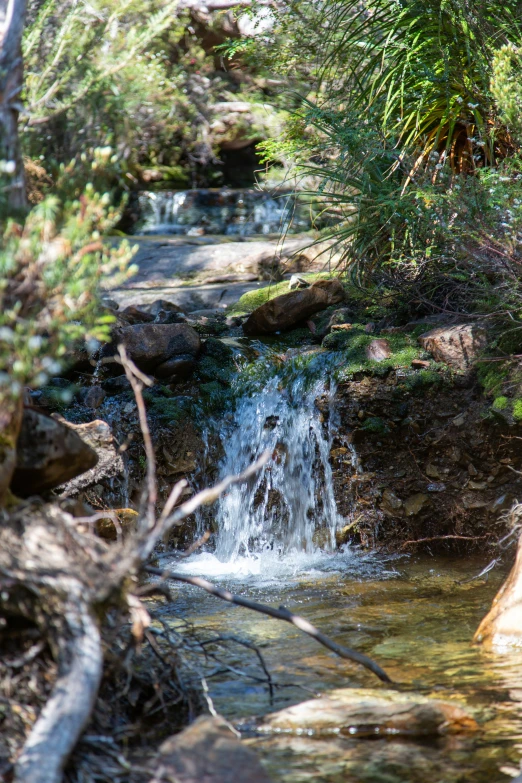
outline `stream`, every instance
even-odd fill
[[[497,567],[485,577],[476,578],[489,561],[484,557],[391,556],[335,544],[335,531],[352,520],[340,516],[335,501],[329,456],[336,429],[334,354],[317,354],[313,377],[303,371],[299,349],[295,348],[284,374],[259,372],[255,381],[237,389],[234,409],[218,420],[207,423],[207,432],[218,432],[223,448],[217,478],[241,472],[267,449],[273,457],[250,482],[232,486],[214,507],[216,540],[181,562],[164,555],[159,558],[161,567],[203,576],[238,594],[300,613],[336,641],[373,657],[387,672],[398,689],[458,702],[466,706],[481,726],[477,733],[424,740],[377,736],[371,739],[280,734],[257,736],[254,731],[243,731],[242,737],[259,755],[275,783],[341,783],[494,783],[513,779],[519,772],[522,749],[522,657],[518,651],[492,653],[471,646],[472,637],[506,575],[507,567]],[[162,604],[158,611],[164,621],[176,625],[180,616],[199,638],[228,637],[217,661],[209,661],[204,670],[211,707],[235,723],[289,706],[340,687],[384,688],[369,671],[336,657],[294,627],[220,601],[192,586],[173,585],[174,602]],[[236,206],[244,206],[237,194],[215,203],[201,225],[198,209],[201,199],[188,194],[153,197],[146,193],[143,228],[150,234],[164,232],[197,234],[220,230],[232,233],[272,231],[281,217],[272,203],[262,202],[251,222]],[[276,347],[255,343],[261,368],[269,350],[287,351],[281,339]],[[256,645],[272,678],[272,694],[256,651],[238,643],[238,639]],[[359,470],[356,451],[347,443],[354,472]],[[206,528],[201,517],[200,534]]]
[[[333,490],[329,454],[337,425],[335,405],[335,354],[313,353],[305,371],[298,350],[290,358],[284,376],[276,372],[241,389],[233,413],[211,425],[220,433],[224,453],[219,468],[219,477],[241,472],[266,449],[274,456],[250,482],[231,487],[216,505],[215,516],[218,531],[214,547],[202,549],[180,564],[163,557],[162,566],[205,577],[239,594],[277,606],[281,604],[304,616],[339,643],[362,651],[383,666],[399,689],[461,702],[474,714],[482,728],[478,734],[418,742],[390,737],[370,739],[285,736],[257,737],[246,732],[246,740],[263,758],[274,782],[345,781],[395,783],[472,781],[476,783],[506,780],[518,769],[522,726],[522,658],[518,652],[494,655],[471,646],[472,636],[506,574],[499,568],[485,578],[475,579],[487,562],[477,556],[460,559],[386,556],[345,546],[335,549],[335,530],[350,521],[338,513]],[[166,618],[176,615],[189,619],[198,634],[238,637],[258,646],[276,686],[272,698],[255,652],[231,641],[224,656],[225,666],[209,667],[208,688],[215,709],[234,722],[270,712],[340,687],[382,687],[369,672],[335,657],[291,626],[224,604],[192,587],[178,587],[175,604],[162,609]],[[352,465],[358,471],[357,454],[352,449]],[[260,364],[265,364],[260,342]]]

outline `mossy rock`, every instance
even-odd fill
[[[227,311],[227,315],[246,315],[251,313],[259,307],[274,298],[290,292],[288,280],[284,280],[278,283],[272,283],[267,286],[247,292],[233,305]],[[322,273],[308,273],[299,276],[311,284],[316,281],[322,279],[328,279],[332,276]]]

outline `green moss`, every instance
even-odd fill
[[[244,315],[249,314],[268,301],[283,294],[289,293],[288,280],[284,280],[278,283],[272,283],[264,287],[246,293],[231,307],[227,311],[227,315]],[[327,279],[330,275],[319,273],[308,273],[299,276],[312,283],[320,279]]]
[[[513,416],[516,421],[522,421],[522,399],[518,399],[514,401],[513,406]]]
[[[508,398],[504,396],[500,396],[495,399],[493,403],[493,407],[494,409],[499,411],[503,410],[507,408],[509,403]]]
[[[366,334],[363,325],[355,324],[352,329],[346,332],[333,332],[323,340],[323,347],[329,350],[342,350],[345,358],[345,364],[340,368],[338,375],[339,381],[348,380],[356,373],[365,371],[377,374],[384,374],[390,369],[411,365],[412,360],[421,356],[421,350],[412,336],[403,334],[385,335],[390,346],[391,354],[389,358],[378,361],[366,358],[366,348],[376,339],[376,335]]]
[[[507,378],[509,371],[509,365],[501,362],[484,362],[478,366],[478,379],[487,395],[497,395],[501,392],[503,383]]]
[[[175,423],[186,417],[190,406],[190,399],[186,397],[176,396],[165,396],[165,391],[168,395],[167,391],[162,388],[159,393],[148,391],[144,391],[143,396],[146,404],[147,410],[150,414],[161,422],[170,424]]]
[[[370,417],[364,421],[361,428],[371,433],[383,435],[389,434],[390,429],[385,421],[379,417]]]
[[[436,370],[423,369],[413,373],[406,378],[404,384],[405,388],[411,392],[420,391],[427,388],[427,387],[439,385],[443,382],[443,377]]]

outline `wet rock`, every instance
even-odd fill
[[[381,510],[386,514],[390,516],[402,516],[403,510],[403,502],[395,494],[392,490],[386,489],[383,493],[380,506]]]
[[[415,694],[407,694],[394,691],[347,688],[331,691],[328,696],[304,702],[264,717],[256,728],[262,732],[286,732],[326,734],[335,733],[376,737],[376,734],[415,736],[432,736],[476,730],[478,726],[473,717],[457,703],[435,700]]]
[[[33,408],[24,408],[22,423],[17,443],[16,467],[11,483],[11,490],[20,497],[28,497],[54,488],[94,468],[98,461],[97,453],[79,434],[62,422]]]
[[[131,325],[152,322],[155,316],[132,305],[125,308],[118,313],[119,318]]]
[[[106,391],[100,386],[90,386],[80,390],[78,397],[79,402],[85,406],[94,410],[101,406],[106,396]]]
[[[108,396],[114,396],[131,390],[131,386],[126,376],[122,375],[114,378],[109,378],[102,383],[102,388]]]
[[[116,517],[122,537],[124,538],[136,530],[139,515],[135,510],[128,508],[122,509],[113,509],[112,512]],[[118,527],[112,518],[108,517],[97,520],[96,525],[96,534],[100,537],[106,540],[114,541],[118,539]]]
[[[161,312],[168,312],[182,314],[184,313],[183,309],[174,303],[170,301],[163,299],[159,299],[147,305],[143,305],[141,309],[145,310],[155,318]]]
[[[242,781],[250,783],[270,783],[270,779],[258,760],[254,751],[242,744],[237,734],[225,720],[219,717],[204,716],[199,718],[188,728],[168,739],[161,745],[157,765],[161,772],[161,778],[183,783],[238,783]]]
[[[154,368],[153,375],[159,380],[165,380],[172,383],[186,380],[192,373],[196,365],[195,357],[189,354],[183,354],[172,358]]]
[[[426,360],[417,359],[413,359],[411,363],[411,367],[414,369],[428,369],[430,366],[430,362]]]
[[[198,334],[191,326],[184,324],[158,324],[150,323],[120,328],[117,332],[111,346],[105,346],[104,356],[114,355],[120,342],[124,344],[129,356],[141,370],[147,372],[176,356],[187,355],[196,356],[200,349],[201,344]]]
[[[154,319],[154,323],[164,324],[179,323],[187,323],[187,318],[184,314],[177,312],[164,310],[160,310]]]
[[[489,648],[522,647],[522,537],[519,537],[517,552],[515,563],[508,577],[494,598],[491,609],[481,622],[475,634],[473,641]]]
[[[409,517],[414,516],[420,512],[425,505],[429,500],[428,496],[422,493],[418,493],[411,496],[404,501],[404,511],[406,516]]]
[[[425,333],[418,338],[420,345],[433,356],[436,361],[445,363],[460,370],[467,370],[487,345],[487,331],[481,324],[462,324],[438,328]]]
[[[62,420],[63,425],[79,437],[94,450],[97,456],[97,464],[86,472],[79,475],[66,483],[61,482],[60,493],[62,497],[74,496],[89,487],[104,481],[111,480],[124,475],[124,465],[122,457],[117,448],[109,425],[104,420],[96,420],[82,424],[75,424]]]
[[[366,358],[369,360],[373,360],[379,362],[384,360],[390,357],[392,352],[390,342],[386,339],[374,339],[366,348]]]
[[[268,334],[289,329],[317,312],[342,301],[344,297],[344,289],[338,279],[318,281],[308,288],[294,291],[277,297],[265,303],[253,311],[243,326],[244,333],[248,335]]]

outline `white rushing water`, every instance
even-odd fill
[[[309,218],[302,209],[296,209],[295,200],[286,193],[274,198],[268,193],[251,189],[235,190],[223,188],[180,191],[143,191],[137,196],[140,218],[134,233],[155,234],[223,234],[233,236],[247,236],[261,234],[284,233],[309,229]]]
[[[218,502],[215,519],[218,532],[214,552],[198,553],[183,564],[184,570],[210,575],[258,575],[268,577],[315,570],[322,571],[337,567],[339,558],[352,560],[350,551],[335,554],[335,532],[345,522],[337,510],[329,456],[338,421],[334,405],[335,383],[324,365],[321,377],[308,385],[304,374],[297,372],[293,380],[285,386],[280,377],[271,377],[264,387],[239,399],[234,412],[220,430],[224,453],[219,469],[219,478],[242,472],[266,450],[272,455],[267,464],[247,482],[231,486]]]

